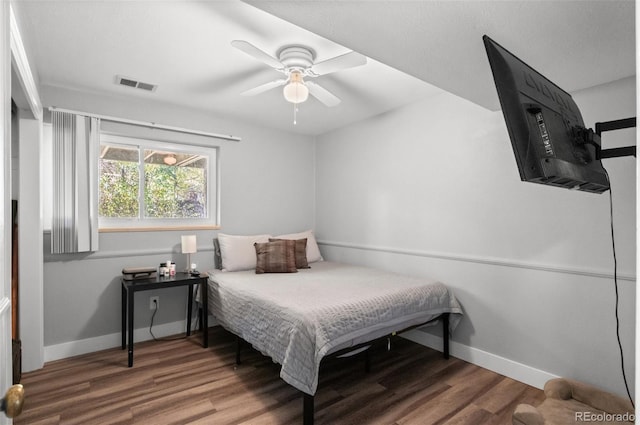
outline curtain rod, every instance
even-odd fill
[[[236,136],[219,134],[184,128],[159,124],[153,122],[149,122],[115,117],[97,114],[83,112],[54,107],[48,107],[49,111],[56,111],[69,113],[91,117],[98,118],[105,121],[116,122],[146,127],[163,130],[184,133],[219,139],[240,142],[241,138]]]

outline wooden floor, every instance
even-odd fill
[[[235,367],[235,337],[218,327],[210,328],[210,349],[202,349],[199,335],[184,339],[157,342],[151,341],[135,344],[134,368],[127,368],[127,351],[112,349],[49,363],[41,370],[23,374],[26,398],[23,414],[14,420],[15,425],[83,424],[151,424],[156,425],[179,424],[300,424],[302,419],[302,395],[279,378],[279,366],[250,348],[244,348],[242,365]],[[391,352],[381,347],[372,354],[371,372],[365,373],[362,359],[328,360],[321,368],[319,389],[316,395],[316,424],[442,424],[453,425],[510,424],[511,413],[519,402],[539,404],[543,397],[542,391],[454,358],[445,361],[440,353],[398,337]]]

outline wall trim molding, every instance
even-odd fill
[[[173,250],[169,248],[160,248],[156,249],[114,250],[106,250],[89,253],[59,254],[52,254],[49,252],[45,253],[44,258],[44,262],[72,261],[75,260],[89,260],[115,258],[124,258],[144,256],[165,255],[178,254],[183,255],[181,252]],[[197,246],[197,252],[214,252],[213,244],[212,246]]]
[[[551,379],[560,377],[550,373],[482,350],[453,341],[450,341],[450,355],[473,364],[535,387],[543,390],[545,382]],[[443,338],[418,329],[402,333],[402,337],[435,350],[442,352],[443,342]]]
[[[31,111],[36,120],[42,121],[43,115],[43,110],[38,91],[33,74],[31,70],[18,24],[12,4],[10,7],[10,47],[16,69],[16,73],[26,96]]]
[[[440,252],[434,252],[379,246],[322,240],[318,240],[319,245],[342,248],[381,252],[395,254],[464,262],[496,266],[517,268],[556,273],[563,273],[591,277],[606,279],[614,279],[613,272],[593,269],[583,269],[554,265],[542,264],[499,258],[474,256],[455,254]],[[627,274],[622,274],[618,273],[617,278],[621,280],[636,282],[636,276]]]

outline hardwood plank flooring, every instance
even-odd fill
[[[99,424],[208,425],[261,425],[300,424],[302,420],[302,394],[279,378],[279,366],[246,345],[242,351],[242,365],[235,367],[235,337],[217,326],[209,329],[210,349],[202,349],[200,335],[163,341],[148,341],[135,344],[134,368],[127,368],[127,352],[117,348],[48,363],[40,370],[22,375],[26,396],[23,414],[14,420],[15,425]],[[511,424],[511,413],[519,402],[538,405],[544,398],[542,391],[455,358],[443,359],[441,353],[397,337],[390,352],[383,347],[372,349],[370,373],[365,372],[363,358],[331,359],[322,363],[319,388],[315,398],[315,424],[467,425]]]

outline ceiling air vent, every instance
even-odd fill
[[[116,84],[130,87],[137,88],[143,90],[152,92],[156,90],[157,86],[158,85],[138,81],[130,78],[117,75],[116,78]]]

